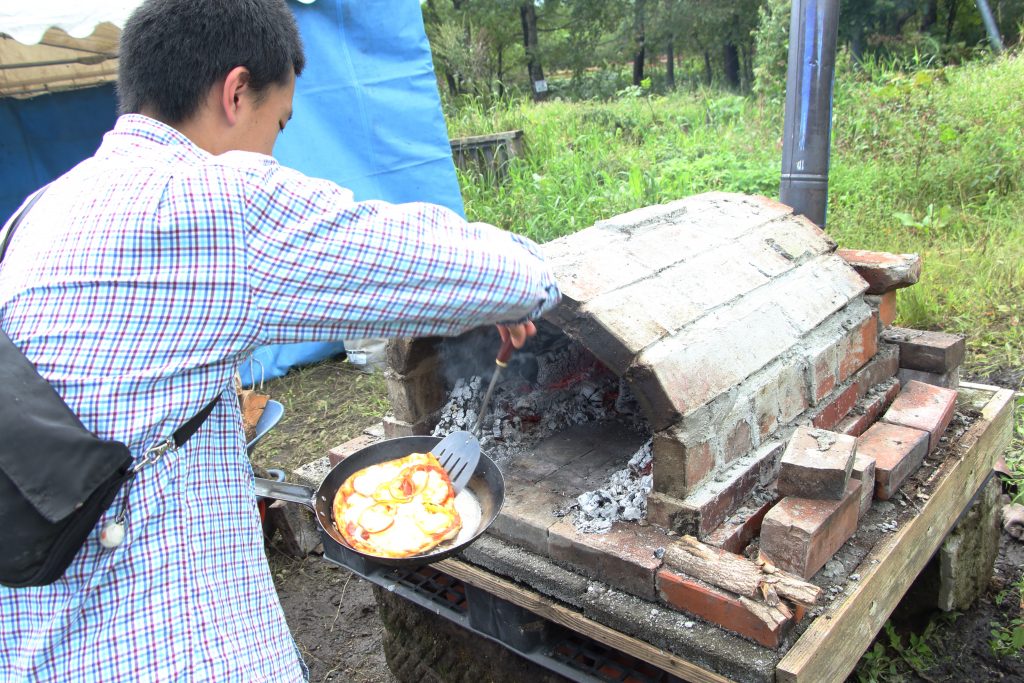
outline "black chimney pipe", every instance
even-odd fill
[[[832,104],[840,0],[793,0],[790,28],[780,200],[824,229],[826,219]]]

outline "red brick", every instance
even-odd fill
[[[329,462],[333,467],[353,453],[361,449],[380,441],[379,437],[361,434],[360,435],[333,448],[328,453]]]
[[[439,360],[436,356],[423,364],[414,374],[400,375],[389,371],[385,375],[385,379],[389,402],[395,419],[413,424],[436,411],[445,403],[444,382],[437,371],[439,367]]]
[[[719,589],[704,585],[667,569],[662,569],[657,574],[657,587],[662,600],[677,609],[697,616],[769,648],[777,648],[793,621],[777,611],[769,621],[752,611],[751,602]]]
[[[408,337],[392,339],[387,343],[385,353],[389,368],[398,373],[409,374],[419,369],[421,364],[431,361],[437,355],[442,338],[438,337],[413,338]]]
[[[884,382],[896,377],[899,367],[899,349],[896,345],[881,343],[874,357],[859,371],[853,376],[853,380],[858,384],[860,397],[863,398],[871,389]]]
[[[914,381],[909,381],[882,417],[884,422],[913,428],[928,432],[930,436],[929,452],[937,446],[941,437],[952,418],[956,405],[957,391]]]
[[[904,368],[900,368],[897,375],[901,383],[905,384],[911,381],[917,381],[937,386],[955,390],[959,387],[960,375],[960,369],[957,367],[945,373],[940,374],[910,369]]]
[[[859,385],[855,382],[848,386],[835,391],[826,401],[824,405],[811,416],[812,425],[817,428],[829,430],[834,428],[852,409],[859,397]]]
[[[874,458],[857,452],[851,474],[851,477],[861,482],[861,496],[858,517],[862,517],[870,508],[873,496],[875,486],[876,470],[876,464]]]
[[[751,449],[753,445],[751,437],[751,428],[749,422],[741,420],[735,424],[733,428],[723,441],[722,448],[723,463],[729,463],[738,458],[748,453]]]
[[[877,313],[879,320],[879,329],[880,333],[884,328],[891,326],[894,321],[897,313],[897,291],[893,290],[880,295],[869,295],[865,296],[865,300]]]
[[[921,267],[920,257],[916,254],[896,254],[861,250],[839,249],[838,254],[851,265],[868,284],[867,294],[883,294],[890,291],[915,284],[920,279]]]
[[[678,497],[684,497],[696,488],[699,483],[709,474],[714,466],[714,454],[710,443],[706,442],[688,446],[681,442],[682,437],[677,429],[659,431],[654,435],[652,444],[653,462],[653,486],[654,490]]]
[[[554,561],[564,563],[587,575],[633,595],[648,599],[655,599],[654,575],[663,562],[655,556],[655,550],[666,546],[673,540],[655,527],[616,523],[609,532],[601,534],[585,534],[577,531],[569,520],[563,519],[548,529],[548,556]]]
[[[838,353],[837,344],[830,341],[821,348],[813,350],[808,357],[812,398],[815,404],[824,399],[837,385],[837,373]]]
[[[858,440],[858,454],[875,460],[875,496],[881,500],[889,500],[904,480],[920,466],[928,451],[929,433],[917,429],[879,422],[866,431]]]
[[[736,554],[741,554],[753,538],[759,534],[764,516],[777,501],[777,497],[773,496],[771,499],[759,506],[744,509],[731,517],[708,535],[704,542],[708,544]]]
[[[838,381],[842,383],[868,362],[876,354],[878,339],[876,316],[872,314],[851,331],[842,342],[840,349],[838,376]]]
[[[898,381],[891,379],[886,383],[876,387],[863,398],[858,401],[851,413],[835,427],[835,431],[852,436],[860,436],[876,421],[878,417],[891,403],[899,393],[900,385]]]
[[[789,497],[782,499],[766,516],[762,524],[761,543],[761,552],[777,566],[807,579],[814,575],[856,530],[861,496],[859,481],[852,479],[847,483],[846,494],[842,501],[823,500]]]
[[[884,340],[900,345],[900,367],[938,374],[944,374],[960,366],[965,356],[965,337],[940,332],[926,331],[895,327],[884,332]]]
[[[856,445],[856,438],[828,431],[799,427],[793,434],[781,460],[777,489],[780,496],[792,496],[838,500],[844,497],[853,464]]]
[[[652,493],[648,498],[648,520],[680,533],[688,533],[703,539],[737,509],[756,487],[768,484],[783,451],[783,443],[770,442],[742,460],[742,465],[734,466],[723,481],[710,481],[684,499],[673,498]]]

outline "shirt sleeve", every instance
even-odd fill
[[[392,204],[380,201],[354,202],[350,192],[329,181],[310,178],[269,160],[250,188],[249,212],[246,222],[248,268],[256,306],[260,312],[264,343],[333,340],[357,337],[452,335],[480,325],[535,319],[554,306],[560,298],[558,287],[537,245],[530,240],[483,223],[469,223],[447,208],[424,203]]]

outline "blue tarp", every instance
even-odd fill
[[[304,40],[308,64],[297,84],[293,119],[275,146],[275,156],[283,163],[312,176],[327,178],[353,190],[357,200],[381,199],[393,202],[426,201],[445,205],[462,214],[463,209],[418,0],[318,0],[310,5],[291,3]],[[12,214],[25,196],[92,154],[115,121],[116,103],[113,86],[106,86],[21,100],[0,100],[0,216]],[[317,360],[342,352],[341,340],[336,344],[293,344],[268,347],[257,352],[252,374],[256,381],[281,375],[294,365]],[[250,363],[240,368],[244,383],[250,384]]]
[[[357,200],[380,199],[393,202],[426,201],[442,204],[462,214],[463,209],[418,0],[368,2],[364,0],[320,0],[310,5],[291,3],[306,47],[307,66],[297,83],[293,118],[277,142],[274,154],[280,161],[309,175],[331,179],[352,190]],[[245,384],[260,380],[260,370],[266,378],[279,376],[293,366],[341,353],[343,345],[308,343],[273,346],[257,351],[251,374],[247,363],[240,370]]]

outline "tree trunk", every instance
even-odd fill
[[[733,43],[729,42],[724,45],[724,62],[723,66],[726,81],[730,88],[734,89],[738,89],[740,85],[740,71],[739,56],[737,46]]]
[[[947,0],[948,10],[946,25],[945,42],[950,42],[951,40],[959,7],[960,0]]]
[[[673,39],[670,37],[666,44],[666,85],[669,90],[674,90],[676,86],[675,79],[675,63]]]
[[[705,49],[704,52],[704,57],[705,85],[710,86],[712,83],[712,79],[713,75],[711,59],[709,50]]]
[[[640,86],[644,78],[644,71],[646,51],[645,34],[644,15],[646,0],[635,0],[634,9],[634,37],[635,47],[633,63],[633,85]]]
[[[544,99],[547,90],[540,58],[538,51],[538,40],[537,23],[535,6],[532,0],[525,0],[520,6],[520,12],[523,34],[523,43],[527,58],[527,65],[533,99],[536,101]]]
[[[505,91],[504,85],[503,62],[504,46],[499,46],[497,52],[497,84],[498,88],[497,93],[498,98],[503,99]]]
[[[928,32],[936,24],[938,17],[938,0],[928,0],[925,9],[922,19],[920,29],[921,32]]]

